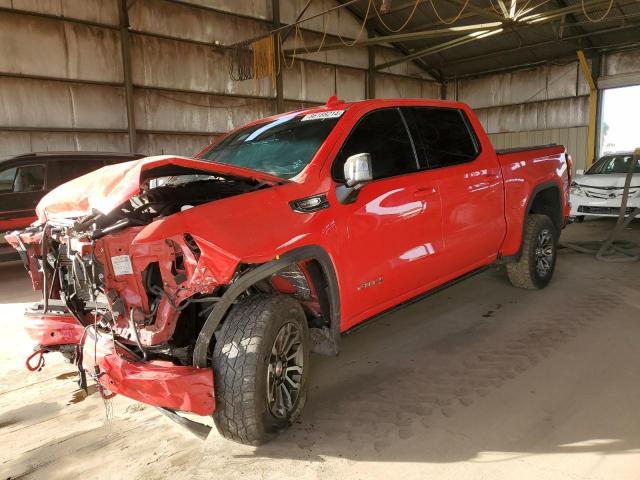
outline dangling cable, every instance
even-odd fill
[[[433,2],[433,0],[429,0],[431,5],[434,12],[437,17],[443,24],[450,25],[456,22],[460,17],[469,4],[470,0],[466,0],[465,4],[463,5],[461,9],[458,13],[452,20],[448,21],[443,19],[438,12]],[[492,6],[493,8],[493,4],[492,2]]]
[[[581,0],[581,3],[582,11],[586,18],[593,23],[597,23],[605,19],[606,16],[608,15],[612,8],[613,4],[613,0],[610,0],[609,6],[608,7],[604,14],[598,19],[594,19],[590,17],[585,8],[585,5],[584,0]]]
[[[44,354],[48,351],[43,348],[41,348],[34,351],[27,359],[25,363],[26,368],[30,371],[34,372],[35,371],[41,371],[45,364]],[[38,356],[39,355],[35,365],[32,365],[31,362],[34,358]]]
[[[337,35],[339,39],[342,44],[348,47],[352,47],[357,43],[361,36],[363,32],[366,25],[370,10],[374,0],[368,0],[367,10],[364,15],[362,24],[359,32],[353,42],[346,42],[340,33],[339,28],[337,30]],[[339,27],[339,21],[338,24]],[[339,11],[338,14],[339,16]]]
[[[401,26],[396,29],[389,27],[384,21],[378,9],[375,4],[375,0],[374,0],[373,5],[375,13],[378,19],[383,26],[388,30],[393,33],[397,33],[403,30],[409,23],[412,19],[416,11],[418,6],[421,2],[421,0],[416,0],[412,10],[405,21]],[[367,18],[366,14],[364,18]]]
[[[147,351],[143,348],[135,322],[134,315],[135,308],[132,307],[130,311],[129,321],[131,329],[133,330],[134,338],[135,341],[143,355],[143,361],[147,361]]]

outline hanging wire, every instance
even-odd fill
[[[464,4],[459,12],[452,20],[448,21],[444,20],[437,11],[435,6],[433,0],[430,0],[430,3],[434,12],[439,20],[443,23],[447,25],[450,25],[456,22],[460,17],[469,4],[470,0],[466,0],[465,4]],[[492,6],[493,8],[493,4],[492,2]]]
[[[233,45],[228,55],[228,65],[230,78],[235,81],[241,81],[253,78],[253,52],[250,45],[255,41],[251,39],[239,42]]]
[[[499,15],[503,15],[503,12],[497,9],[496,8],[493,2],[493,0],[489,0],[490,5],[493,12]]]
[[[607,9],[604,14],[600,18],[596,19],[591,18],[587,12],[585,8],[585,4],[584,0],[581,0],[581,3],[582,11],[585,17],[590,21],[594,23],[597,23],[605,19],[606,16],[608,15],[612,8],[614,2],[611,0]]]
[[[351,42],[346,42],[341,35],[339,29],[339,23],[338,21],[337,35],[339,39],[342,44],[348,47],[353,47],[357,43],[361,36],[365,28],[370,11],[374,0],[368,0],[367,9],[364,15],[362,24],[358,34],[355,39]],[[338,11],[338,16],[340,13]]]
[[[292,68],[298,55],[299,41],[306,54],[317,53],[321,51],[325,43],[329,27],[327,16],[336,10],[339,18],[340,9],[358,1],[352,0],[302,19],[299,18],[291,24],[280,27],[261,37],[242,41],[232,45],[230,49],[228,62],[230,78],[235,81],[240,81],[252,78],[256,80],[270,76],[273,82],[283,67]],[[339,26],[336,30],[336,35],[344,46],[353,47],[358,43],[364,31],[372,9],[380,23],[390,32],[397,33],[405,29],[415,15],[418,7],[422,0],[416,0],[411,11],[403,23],[397,28],[390,27],[383,19],[381,13],[373,0],[368,0],[366,10],[358,33],[352,41],[346,41],[340,32]],[[323,35],[319,48],[314,52],[308,49],[299,24],[319,16],[323,16]],[[436,15],[442,23],[449,25],[455,22],[460,18],[470,2],[466,0],[459,13],[452,19],[446,20],[441,17],[435,7],[433,0],[429,0]],[[284,40],[292,27],[294,31],[293,48],[290,54],[291,62],[287,62],[287,57],[284,53]],[[286,35],[281,33],[286,30]]]
[[[307,49],[306,43],[303,36],[302,31],[298,25],[296,25],[296,36],[298,36],[302,44],[302,47],[307,54],[314,54],[319,53],[322,49],[325,43],[329,27],[328,16],[323,16],[323,35],[319,46],[316,51]]]
[[[381,24],[389,31],[393,33],[398,33],[404,29],[409,23],[412,19],[416,12],[417,8],[421,2],[421,0],[416,0],[412,10],[405,21],[401,26],[396,29],[389,27],[384,21],[376,5],[374,0],[373,4],[374,10],[377,17]],[[367,17],[365,14],[365,18]]]
[[[275,56],[274,37],[271,35],[252,43],[253,61],[253,78],[257,80],[262,78],[269,77],[275,82],[275,71],[274,64]]]

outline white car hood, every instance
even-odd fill
[[[626,174],[589,174],[585,175],[576,175],[573,180],[580,186],[619,188],[623,188],[625,184]],[[640,174],[635,173],[631,182],[631,187],[640,187]]]

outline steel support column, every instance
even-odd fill
[[[125,91],[127,118],[127,123],[129,142],[129,148],[130,152],[136,152],[136,129],[133,92],[133,85],[131,71],[131,62],[129,30],[129,26],[128,5],[127,0],[119,0],[119,22],[123,70]]]
[[[577,54],[581,67],[583,75],[587,81],[590,90],[589,101],[589,112],[588,133],[587,154],[586,167],[589,168],[593,163],[596,153],[597,120],[598,100],[598,94],[597,85],[592,73],[595,71],[589,65],[583,51],[578,49]],[[593,66],[597,66],[596,76],[599,75],[599,61],[593,60]]]
[[[375,78],[376,74],[375,55],[375,48],[373,45],[367,46],[368,58],[367,86],[366,93],[366,97],[369,99],[375,98]],[[368,37],[372,39],[375,35],[375,31],[370,23],[367,27],[368,33]]]
[[[275,78],[276,100],[276,107],[277,113],[285,112],[284,99],[283,76],[284,64],[281,58],[282,55],[279,43],[276,39],[275,44],[275,49],[276,63],[278,66]],[[274,29],[282,27],[280,13],[280,0],[272,0],[272,21]]]

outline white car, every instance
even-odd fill
[[[578,170],[576,175],[571,185],[571,216],[573,220],[580,222],[584,220],[585,216],[615,216],[619,214],[626,177],[629,165],[633,158],[633,152],[622,152],[603,156],[586,171]],[[627,206],[627,214],[635,208],[640,208],[640,161],[636,161]]]

